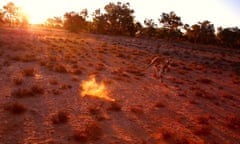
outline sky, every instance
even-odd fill
[[[158,20],[163,12],[168,13],[173,10],[178,16],[180,16],[183,23],[186,24],[192,25],[205,20],[208,20],[214,24],[215,28],[220,26],[225,27],[234,27],[236,26],[240,28],[240,0],[0,0],[0,9],[9,2],[14,2],[16,6],[21,6],[30,17],[30,23],[43,23],[47,18],[57,16],[63,16],[65,12],[76,11],[74,12],[79,12],[86,7],[91,15],[96,9],[100,8],[103,13],[104,11],[104,6],[111,2],[118,3],[116,2],[120,1],[124,3],[129,2],[130,4],[130,8],[135,10],[135,14],[134,12],[135,19],[143,24],[144,18],[154,19],[155,23],[159,24]]]

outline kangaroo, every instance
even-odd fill
[[[167,58],[165,57],[155,56],[151,61],[149,65],[148,65],[146,69],[147,69],[153,66],[154,70],[154,78],[155,76],[158,80],[159,78],[162,83],[162,79],[163,73],[164,73],[169,69],[169,65],[171,61],[171,60],[168,56]]]

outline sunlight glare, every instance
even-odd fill
[[[110,101],[115,101],[115,99],[109,97],[108,94],[109,96],[109,91],[103,82],[99,83],[97,83],[95,76],[90,76],[90,79],[82,82],[80,86],[82,93],[81,91],[81,96],[83,97],[88,96],[95,97],[103,99]]]
[[[151,9],[146,9],[146,1],[142,0],[120,0],[122,3],[130,2],[131,8],[135,11],[134,15],[137,21],[143,23],[145,18],[154,19],[155,23],[159,24],[158,20],[162,12],[168,13],[173,10],[177,15],[181,17],[182,21],[183,22],[191,25],[204,20],[208,20],[215,24],[215,27],[222,26],[239,26],[239,21],[237,21],[239,18],[238,4],[237,0],[232,1],[206,0],[199,1],[185,0],[170,0],[161,0],[161,5],[157,4],[160,3],[155,0],[148,0],[147,7]],[[94,1],[94,5],[89,1],[67,0],[69,1],[61,0],[57,1],[43,0],[39,1],[27,0],[1,0],[0,4],[3,5],[10,1],[14,2],[18,6],[22,6],[24,10],[30,17],[30,23],[35,24],[42,24],[49,18],[63,16],[65,12],[72,12],[70,11],[80,12],[82,9],[87,8],[90,16],[96,9],[100,8],[103,13],[104,6],[110,2],[114,2],[115,4],[118,0],[108,0]]]
[[[25,10],[29,16],[29,22],[32,24],[40,24],[45,22],[46,20],[46,16],[47,18],[49,14],[46,12],[42,11],[37,8],[37,9],[33,7],[25,7],[26,10]]]
[[[24,1],[21,1],[19,2],[22,7],[24,10],[29,16],[29,22],[32,24],[43,24],[47,19],[48,18],[55,16],[59,16],[56,13],[57,10],[54,8],[54,5],[56,5],[56,1],[52,2],[53,1],[48,2],[44,1],[45,2],[39,1],[33,1],[28,0]]]

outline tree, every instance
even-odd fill
[[[195,24],[190,27],[187,23],[186,25],[185,23],[184,28],[186,31],[186,33],[185,34],[188,40],[195,43],[199,42],[199,40],[201,28],[198,24]]]
[[[96,9],[94,13],[92,14],[93,20],[94,21],[90,24],[90,28],[89,28],[91,32],[95,33],[99,33],[106,34],[108,33],[109,24],[108,21],[107,16],[106,14],[102,14],[100,9]]]
[[[56,17],[52,18],[48,18],[45,23],[45,26],[55,28],[61,28],[63,26],[63,22],[61,18],[62,17]]]
[[[14,25],[13,24],[17,25],[21,25],[23,26],[28,25],[28,17],[24,12],[22,8],[20,7],[14,6],[16,5],[12,2],[11,2],[7,3],[7,4],[3,6],[4,11],[2,12],[3,18],[2,20],[7,23],[9,23],[10,26]]]
[[[215,43],[215,37],[216,39],[215,34],[215,29],[213,24],[211,24],[211,22],[207,20],[206,20],[202,22],[199,22],[200,28],[201,26],[200,38],[200,42],[208,44],[212,44]]]
[[[84,9],[80,12],[80,16],[82,16],[84,20],[85,19],[86,20],[88,16],[88,10],[86,8]]]
[[[16,22],[17,11],[18,9],[13,2],[8,2],[10,3],[6,3],[8,4],[3,6],[3,7],[5,11],[4,12],[4,17],[6,22],[10,23],[11,26],[14,22]]]
[[[87,23],[85,18],[78,13],[74,12],[68,12],[70,13],[65,13],[64,16],[64,28],[72,32],[77,32],[86,30],[86,25]]]
[[[4,17],[4,14],[2,10],[0,8],[0,23],[4,23],[4,19],[3,21]]]
[[[93,18],[93,21],[90,26],[91,31],[97,33],[109,34],[120,35],[127,35],[134,36],[136,32],[139,25],[136,24],[138,23],[134,23],[134,19],[133,15],[134,11],[131,9],[130,8],[130,4],[128,3],[124,3],[118,2],[117,4],[111,3],[107,4],[104,8],[104,9],[106,13],[101,13],[100,9],[94,10],[96,11],[92,14]]]
[[[217,38],[220,44],[223,45],[230,47],[238,47],[239,49],[240,45],[240,29],[237,27],[224,28],[224,30],[221,26],[220,28],[219,26],[217,34]]]
[[[156,32],[157,23],[156,25],[153,19],[146,19],[145,18],[144,23],[146,26],[146,28],[144,28],[142,34],[145,36],[151,37],[155,36]]]
[[[138,37],[142,35],[142,33],[141,35],[143,27],[142,24],[140,22],[136,22],[134,25],[136,31],[135,36]]]
[[[162,13],[162,14],[160,17],[162,18],[158,19],[159,21],[159,23],[163,25],[163,27],[161,31],[164,31],[165,33],[168,37],[169,38],[174,38],[174,39],[178,38],[182,36],[182,33],[179,28],[180,27],[184,24],[181,21],[181,17],[180,17],[175,14],[176,13],[172,11],[168,14],[169,13]]]
[[[215,33],[214,25],[213,24],[212,25],[210,21],[206,20],[202,22],[198,22],[198,23],[193,25],[190,27],[186,23],[184,26],[185,31],[186,29],[186,34],[185,34],[188,40],[192,41],[193,42],[197,43],[214,44],[216,40]]]
[[[183,25],[181,21],[181,18],[178,16],[172,11],[168,14],[166,13],[162,13],[161,17],[160,15],[161,18],[159,20],[160,24],[163,24],[163,27],[174,31],[177,31],[179,27]]]
[[[129,35],[133,36],[135,33],[136,32],[134,24],[134,18],[133,16],[134,10],[130,9],[130,4],[128,3],[124,3],[118,2],[117,4],[111,3],[110,3],[104,7],[106,14],[103,16],[106,18],[109,25],[109,30],[112,34]]]

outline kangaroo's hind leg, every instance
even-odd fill
[[[160,68],[162,69],[159,69],[158,73],[161,84],[163,82],[162,78],[163,78],[164,69]]]

